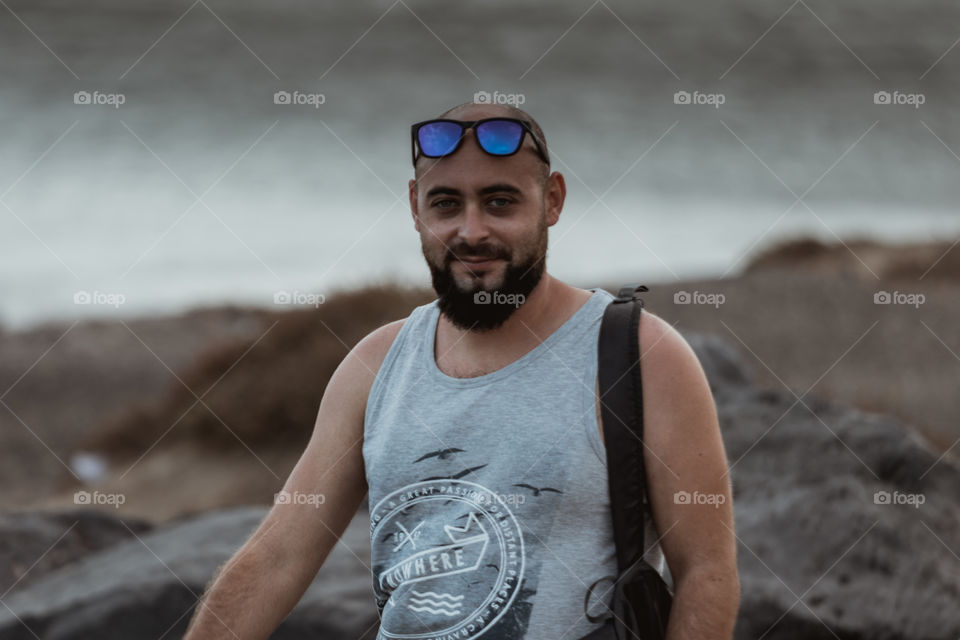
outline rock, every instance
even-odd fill
[[[218,568],[236,551],[266,514],[266,508],[250,507],[213,512],[178,523],[85,558],[48,575],[4,599],[7,608],[0,609],[0,640],[42,639],[47,640],[129,640],[179,637],[184,633],[197,599]],[[271,638],[275,640],[292,640],[296,638],[359,638],[362,631],[375,632],[377,618],[369,572],[369,525],[367,513],[360,511],[296,608]]]
[[[712,392],[716,395],[722,390],[744,389],[750,387],[753,383],[754,378],[752,372],[745,364],[740,354],[730,343],[715,335],[691,332],[683,332],[684,337],[693,349],[705,371]]]
[[[890,418],[867,414],[839,404],[804,398],[809,410],[788,391],[758,390],[718,403],[727,454],[732,464],[742,595],[736,639],[808,640],[833,638],[883,640],[956,640],[960,635],[960,557],[960,504],[957,500],[960,471],[926,449]]]
[[[77,560],[93,552],[110,547],[137,534],[143,534],[151,528],[148,523],[135,519],[118,519],[108,514],[92,510],[77,510],[67,512],[53,513],[35,512],[37,513],[0,512],[0,594],[23,588],[51,571]]]

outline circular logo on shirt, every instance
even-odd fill
[[[434,638],[439,637],[474,638],[480,636],[507,611],[518,593],[524,571],[524,549],[521,527],[502,497],[479,484],[455,479],[438,479],[412,483],[392,492],[379,501],[370,512],[374,590],[379,601],[384,602],[378,638]]]

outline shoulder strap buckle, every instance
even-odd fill
[[[629,284],[621,287],[614,301],[618,303],[629,302],[636,300],[642,301],[639,297],[639,293],[650,291],[647,286],[640,284]]]

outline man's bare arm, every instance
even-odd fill
[[[667,640],[728,640],[732,637],[740,597],[731,491],[726,458],[713,399],[704,371],[691,347],[669,324],[653,314],[644,313],[640,330],[642,358],[645,430],[645,460],[655,523],[662,537],[660,542],[675,584],[675,595],[667,632]]]
[[[375,331],[354,347],[332,375],[321,401],[313,433],[305,450],[282,489],[291,494],[323,495],[322,504],[275,504],[255,532],[222,568],[198,606],[184,640],[258,640],[267,639],[298,602],[356,512],[367,490],[362,452],[363,422],[367,396],[378,369],[403,321],[397,321]]]

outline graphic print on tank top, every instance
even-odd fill
[[[508,491],[498,492],[473,480],[486,465],[464,463],[469,453],[454,446],[424,453],[411,463],[425,476],[385,495],[370,511],[371,536],[378,544],[373,546],[374,589],[382,620],[378,638],[409,638],[437,640],[448,638],[475,638],[483,634],[484,640],[509,640],[525,637],[542,568],[543,541],[523,526],[523,515],[527,507],[535,508],[540,518],[558,509],[563,490],[550,486],[537,486],[529,481],[512,483]],[[584,596],[579,599],[586,619],[593,621],[606,606],[596,598],[586,597],[590,587],[581,585]],[[571,575],[559,579],[577,580]]]

